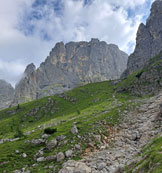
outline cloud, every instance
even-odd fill
[[[0,78],[7,79],[9,80],[7,81],[11,81],[9,82],[13,85],[16,83],[14,82],[20,79],[25,67],[26,66],[18,62],[12,62],[14,61],[10,62],[12,61],[9,62],[0,60]]]
[[[4,26],[0,28],[1,35],[0,40],[0,78],[6,79],[14,85],[20,78],[25,66],[29,63],[33,62],[38,66],[45,58],[56,42],[61,41],[67,42],[72,41],[79,41],[84,40],[88,41],[92,38],[98,38],[105,41],[119,45],[120,48],[128,53],[132,53],[135,43],[136,32],[139,25],[148,14],[151,0],[114,0],[85,0],[73,0],[9,0],[0,1],[0,26]]]
[[[136,0],[132,1],[126,0],[120,0],[115,1],[111,0],[93,0],[89,5],[85,5],[83,0],[61,0],[62,7],[61,14],[62,15],[58,15],[58,11],[53,9],[53,6],[50,4],[54,1],[48,1],[42,5],[43,4],[37,5],[37,7],[33,8],[27,16],[29,15],[30,20],[28,21],[28,25],[33,29],[25,32],[31,34],[37,34],[45,39],[53,40],[58,41],[63,40],[64,42],[73,41],[89,40],[93,37],[96,37],[106,41],[109,43],[113,43],[118,44],[121,49],[129,53],[133,50],[133,47],[130,47],[131,43],[135,41],[136,33],[138,27],[141,22],[143,17],[145,14],[144,12],[139,14],[138,13],[131,18],[129,18],[127,9],[131,9],[134,10],[135,8],[140,6],[146,2],[146,0]],[[38,17],[32,17],[34,13]]]

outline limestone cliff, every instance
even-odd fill
[[[12,100],[13,100],[14,92],[14,88],[11,86],[12,85],[3,80],[0,80],[0,109],[7,107],[10,105]]]
[[[25,71],[23,79],[16,85],[14,103],[24,102],[28,101],[42,97],[51,95],[62,92],[83,84],[92,82],[96,82],[113,79],[118,79],[123,72],[126,68],[127,58],[128,58],[127,54],[119,50],[117,46],[112,44],[108,44],[104,41],[100,41],[97,39],[93,39],[89,42],[70,42],[64,45],[64,42],[57,43],[50,53],[50,55],[46,58],[45,62],[41,63],[40,67],[37,70],[33,64],[28,65]]]
[[[143,68],[150,58],[151,58],[158,54],[162,49],[162,0],[156,0],[152,5],[151,9],[151,13],[148,19],[147,20],[146,25],[145,25],[142,23],[139,27],[137,34],[135,51],[130,56],[128,59],[127,70],[123,73],[122,77],[125,77],[134,72],[138,70]]]

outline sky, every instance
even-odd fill
[[[138,27],[142,21],[144,24],[150,12],[151,3],[155,0],[5,0],[0,2],[0,70],[0,79],[4,79],[9,82],[14,86],[20,79],[26,67],[29,63],[33,63],[38,67],[41,62],[43,62],[48,55],[50,51],[54,46],[56,42],[62,41],[66,43],[70,41],[89,41],[93,38],[97,38],[108,43],[118,44],[119,48],[129,54],[133,52],[135,44],[136,34]]]

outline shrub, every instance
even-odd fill
[[[44,128],[44,133],[48,134],[52,134],[57,132],[57,128],[51,129],[53,128],[46,128],[45,130]]]
[[[19,127],[16,129],[16,132],[14,136],[15,138],[19,138],[24,137],[24,135],[22,131],[21,131]]]
[[[80,110],[77,110],[77,114],[80,115]]]
[[[20,105],[18,104],[16,108],[16,112],[17,111],[20,109]]]
[[[143,71],[142,71],[140,72],[135,76],[139,79],[143,73]]]
[[[13,132],[13,128],[14,129],[12,124],[11,127],[11,132]]]

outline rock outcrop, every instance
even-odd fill
[[[154,95],[159,93],[162,89],[162,77],[161,79],[162,71],[162,51],[160,54],[150,59],[146,64],[143,69],[127,77],[125,80],[121,81],[120,85],[116,89],[117,92],[128,92],[132,95],[140,96],[149,95]]]
[[[35,99],[64,92],[70,89],[86,83],[95,82],[119,78],[120,76],[126,68],[127,58],[128,58],[127,54],[119,50],[117,46],[112,44],[108,44],[104,41],[100,41],[97,39],[93,39],[89,42],[70,42],[64,45],[64,42],[57,43],[50,53],[46,60],[42,63],[37,70],[33,64],[28,65],[25,71],[23,79],[16,85],[14,103],[26,102]]]
[[[11,86],[12,85],[3,80],[0,80],[0,109],[7,107],[10,105],[12,100],[13,100],[14,92],[14,88]]]
[[[142,24],[140,24],[137,34],[136,43],[136,45],[134,53],[130,55],[130,56],[128,59],[127,70],[122,74],[122,78],[124,78],[130,74],[138,70],[143,68],[149,59],[153,57],[158,54],[162,49],[162,0],[156,0],[152,5],[151,9],[151,13],[147,21],[145,26],[142,22]]]

